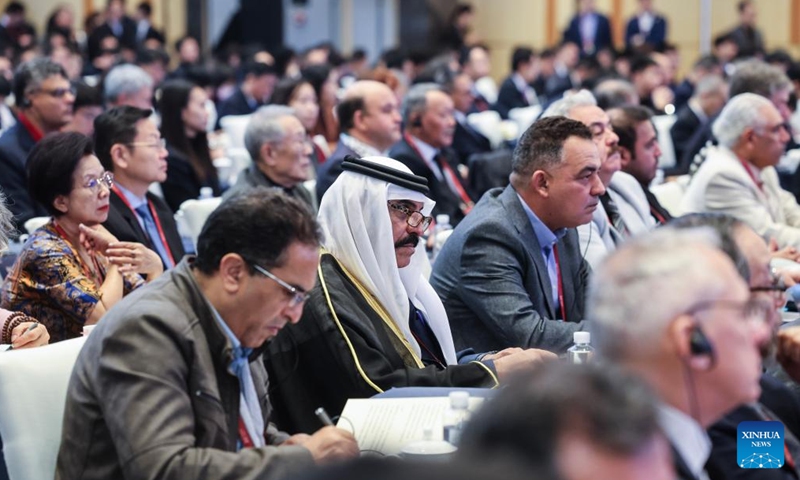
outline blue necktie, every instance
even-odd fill
[[[261,408],[252,378],[249,366],[249,357],[250,349],[245,349],[241,347],[237,347],[232,351],[233,359],[229,367],[231,372],[238,377],[240,388],[240,403],[239,412],[242,420],[255,447],[259,447],[264,446],[264,423]]]
[[[135,209],[137,213],[142,220],[151,245],[161,258],[166,268],[170,268],[174,266],[166,249],[168,247],[162,243],[161,237],[155,223],[147,204],[142,204]]]

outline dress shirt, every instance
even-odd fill
[[[555,232],[551,231],[538,217],[526,203],[518,193],[517,196],[530,222],[532,228],[541,248],[541,253],[548,270],[548,277],[550,284],[553,303],[559,310],[560,306],[558,292],[558,273],[555,255],[553,251],[553,247],[566,233],[567,229],[559,229]],[[561,312],[562,317],[566,312]]]
[[[699,119],[701,124],[705,124],[708,119],[708,117],[700,106],[698,100],[692,97],[687,104],[691,110]]]
[[[361,157],[372,156],[386,156],[386,151],[382,152],[374,147],[363,142],[345,133],[341,133],[339,137],[340,141],[346,146],[352,150]]]
[[[707,480],[709,476],[704,472],[704,467],[709,457],[712,446],[711,441],[706,432],[695,420],[684,413],[662,402],[658,407],[659,413],[659,424],[670,442],[693,475],[700,480]]]
[[[638,16],[638,22],[639,30],[643,36],[646,36],[651,30],[655,20],[655,16],[649,12],[644,12]]]
[[[132,210],[136,211],[140,206],[149,204],[146,197],[139,197],[118,183],[115,183],[115,185],[123,195],[125,199],[130,206]],[[145,224],[143,220],[137,212],[136,217],[139,224],[143,231],[146,233],[148,232]]]
[[[584,49],[590,45],[592,49],[594,48],[595,38],[597,30],[598,19],[595,13],[588,13],[581,16],[579,26]]]
[[[439,181],[445,180],[444,176],[435,159],[436,156],[439,152],[439,150],[432,146],[422,141],[416,137],[410,136],[419,153],[430,170],[432,171]]]
[[[535,91],[522,77],[519,73],[514,73],[511,78],[514,84],[518,90],[524,97],[529,105],[536,105],[538,101]]]

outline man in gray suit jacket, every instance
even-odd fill
[[[590,130],[582,123],[561,117],[551,117],[537,122],[523,134],[514,153],[510,186],[489,191],[457,227],[437,257],[431,280],[445,307],[457,348],[472,347],[479,351],[516,347],[534,347],[562,353],[572,344],[573,332],[583,329],[584,297],[589,268],[580,253],[575,226],[589,222],[605,189],[598,176],[601,160]]]

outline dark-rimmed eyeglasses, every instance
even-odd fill
[[[56,98],[62,98],[68,94],[72,94],[74,96],[76,93],[76,89],[71,86],[69,87],[65,87],[52,89],[46,90],[48,89],[38,89],[34,92],[41,92]]]
[[[99,177],[91,179],[83,186],[95,192],[98,192],[101,185],[103,185],[110,190],[114,184],[114,177],[113,173],[107,171],[102,173]]]
[[[423,215],[421,211],[414,211],[402,204],[396,203],[388,203],[388,206],[393,209],[404,214],[406,222],[410,227],[415,228],[419,227],[421,225],[423,230],[426,230],[430,225],[433,219],[432,217]]]
[[[713,309],[721,309],[736,310],[741,314],[741,318],[746,321],[757,324],[762,323],[769,323],[775,309],[775,307],[762,299],[755,298],[751,298],[744,302],[721,300],[703,302],[696,305],[688,311],[690,315]]]
[[[164,138],[160,138],[153,142],[133,142],[125,144],[131,147],[146,147],[155,148],[160,150],[162,149],[166,149],[166,141]]]
[[[254,269],[263,275],[273,280],[286,290],[290,295],[289,307],[294,307],[303,303],[308,299],[308,292],[303,291],[297,287],[293,286],[277,277],[266,269],[252,262]]]
[[[771,279],[771,284],[769,285],[750,287],[750,293],[767,292],[776,304],[784,304],[786,300],[785,292],[787,288],[782,277],[772,272]]]

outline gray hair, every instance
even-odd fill
[[[792,88],[792,84],[789,78],[782,70],[777,67],[756,59],[751,59],[736,64],[736,71],[730,79],[730,94],[732,97],[742,93],[752,93],[760,95],[764,97],[770,97],[775,93],[782,90],[788,90]]]
[[[702,97],[712,93],[719,91],[722,87],[726,85],[725,80],[719,75],[713,74],[709,74],[699,80],[695,88],[694,96],[698,97]]]
[[[720,238],[711,228],[694,228],[681,230],[665,227],[630,240],[603,261],[592,277],[588,291],[587,310],[591,320],[592,340],[599,355],[614,361],[633,360],[658,344],[670,322],[677,316],[688,311],[697,304],[723,295],[728,288],[714,264],[713,250],[719,250]]]
[[[6,196],[0,191],[0,253],[8,247],[8,236],[15,230],[13,219],[13,215],[6,206]]]
[[[135,65],[130,64],[118,65],[111,70],[106,77],[103,85],[104,91],[104,97],[107,102],[115,102],[122,94],[132,95],[147,87],[153,88],[153,81],[149,74],[141,68]]]
[[[419,83],[410,88],[406,95],[401,108],[403,124],[407,127],[411,124],[411,116],[418,113],[420,114],[424,113],[427,107],[427,93],[433,91],[445,92],[437,83]]]
[[[628,80],[616,78],[609,78],[598,83],[593,90],[593,94],[596,98],[597,104],[601,109],[606,110],[619,107],[635,105],[639,105],[639,96],[633,84]]]
[[[63,67],[48,58],[37,58],[24,63],[19,66],[15,72],[13,87],[13,91],[16,105],[21,108],[27,108],[29,105],[26,95],[39,88],[44,81],[53,76],[60,76],[66,79],[69,79]]]
[[[730,148],[736,145],[746,129],[750,128],[754,129],[764,125],[763,112],[765,108],[775,108],[771,101],[762,96],[752,93],[742,93],[730,99],[721,112],[719,116],[712,126],[712,132],[722,146]]]
[[[266,143],[272,143],[281,141],[284,137],[286,133],[280,121],[282,118],[295,115],[295,110],[291,107],[280,105],[268,105],[260,108],[252,114],[245,130],[244,141],[245,146],[253,161],[256,162],[259,160],[261,147]]]
[[[570,118],[570,112],[577,107],[592,106],[597,106],[597,102],[592,93],[584,89],[572,94],[567,95],[565,94],[563,98],[551,104],[540,118],[544,118],[556,116],[564,116]]]

